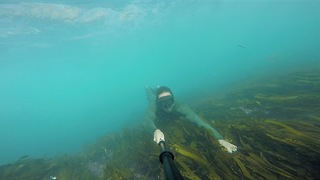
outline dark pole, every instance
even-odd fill
[[[164,141],[160,141],[159,144],[161,148],[161,153],[159,157],[160,161],[163,165],[164,170],[166,179],[169,180],[183,180],[183,178],[178,170],[175,165],[173,161],[174,160],[174,156],[171,152],[166,150],[165,143]]]

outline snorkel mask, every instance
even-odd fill
[[[156,104],[157,102],[157,107],[163,110],[168,113],[172,111],[174,106],[174,98],[172,92],[169,88],[165,86],[162,86],[157,89],[157,97]]]

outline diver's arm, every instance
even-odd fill
[[[146,116],[146,128],[148,132],[153,133],[154,139],[153,139],[158,145],[160,141],[165,141],[163,133],[160,129],[157,128],[154,122],[155,118],[156,118],[155,109],[155,105],[153,102],[149,107]]]
[[[223,138],[221,134],[215,129],[207,123],[200,118],[195,112],[191,110],[189,106],[183,103],[182,104],[181,103],[177,109],[177,111],[178,111],[186,116],[189,121],[194,122],[200,127],[203,127],[211,131],[216,139],[218,140],[222,140]]]
[[[154,137],[153,141],[154,140],[158,145],[160,141],[165,141],[164,136],[164,135],[156,126],[154,122],[156,118],[156,109],[155,100],[156,98],[155,93],[156,89],[152,89],[148,86],[145,86],[145,89],[148,101],[149,101],[149,106],[146,115],[145,120],[146,118],[145,127],[149,133],[153,133]]]
[[[148,132],[150,131],[154,132],[157,128],[155,125],[154,121],[156,118],[156,116],[155,111],[156,113],[155,101],[156,97],[155,96],[155,89],[150,88],[149,86],[144,86],[145,90],[149,104],[146,115],[145,116],[145,121],[144,125]]]
[[[177,112],[178,111],[181,113],[186,115],[187,119],[191,121],[196,123],[199,127],[204,127],[212,132],[214,136],[222,146],[226,148],[229,153],[231,153],[237,151],[237,146],[234,145],[224,140],[220,133],[207,123],[200,118],[196,113],[189,108],[190,107],[183,103],[178,106],[177,108]]]
[[[159,129],[156,126],[154,122],[156,117],[155,110],[155,106],[154,104],[150,104],[147,111],[145,118],[146,122],[145,120],[145,126],[148,132],[152,132],[152,133],[157,129]]]

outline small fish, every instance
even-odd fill
[[[238,44],[238,47],[243,48],[245,49],[246,47],[240,44]]]

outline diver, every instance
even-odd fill
[[[190,121],[196,123],[199,127],[203,127],[211,131],[220,144],[227,149],[228,152],[231,153],[237,151],[237,146],[230,143],[223,139],[219,132],[200,118],[196,113],[189,108],[189,106],[184,103],[179,102],[174,100],[173,92],[168,87],[164,86],[158,86],[157,89],[152,89],[146,86],[145,89],[147,94],[148,102],[149,100],[149,105],[146,116],[146,125],[148,129],[154,131],[154,140],[158,145],[160,141],[164,141],[164,136],[160,129],[156,127],[155,122],[157,120],[166,121],[178,118],[179,117],[184,116]]]

